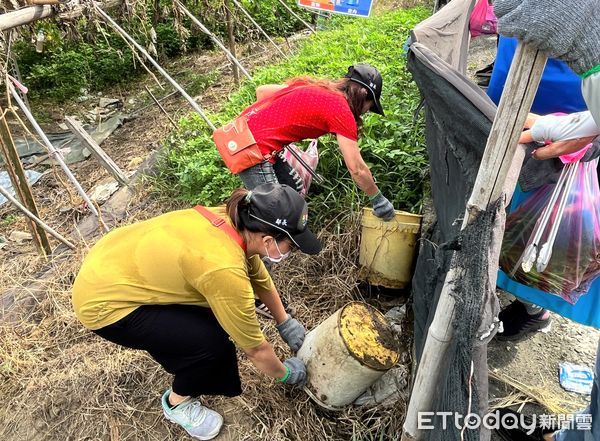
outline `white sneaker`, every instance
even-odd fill
[[[172,422],[181,425],[191,437],[201,440],[211,440],[217,436],[223,423],[223,419],[220,414],[202,405],[197,399],[189,398],[174,408],[172,409],[169,405],[168,398],[171,392],[170,388],[163,395],[161,400],[164,414],[167,419]]]

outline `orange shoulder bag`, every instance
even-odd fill
[[[212,135],[213,139],[220,154],[226,166],[232,173],[237,174],[270,158],[270,156],[265,157],[261,152],[248,126],[247,114],[243,114],[231,122],[215,130]],[[289,86],[258,102],[252,109],[252,113],[259,111],[271,103],[278,98],[298,88]]]

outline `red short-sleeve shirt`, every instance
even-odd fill
[[[293,90],[285,92],[281,91],[276,94],[282,94],[264,107],[254,111],[255,105],[249,107],[242,113],[247,115],[249,127],[262,153],[266,155],[279,151],[287,144],[305,139],[317,138],[328,133],[338,134],[353,140],[358,140],[357,125],[347,100],[343,95],[316,85],[291,85]],[[256,107],[261,107],[259,102]]]

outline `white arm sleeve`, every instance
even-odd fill
[[[596,136],[600,134],[600,129],[589,111],[568,114],[559,116],[553,115],[546,115],[537,119],[531,129],[531,133],[534,140],[540,142],[549,141],[553,142],[574,139],[591,136]]]
[[[597,124],[600,128],[600,72],[597,72],[588,77],[583,80],[582,85],[582,92],[587,105]]]

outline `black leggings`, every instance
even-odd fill
[[[93,332],[112,342],[129,348],[145,350],[168,372],[175,375],[172,388],[175,393],[184,396],[213,395],[236,396],[241,394],[241,384],[238,370],[236,350],[228,335],[222,328],[209,308],[191,305],[143,305],[117,322]]]

